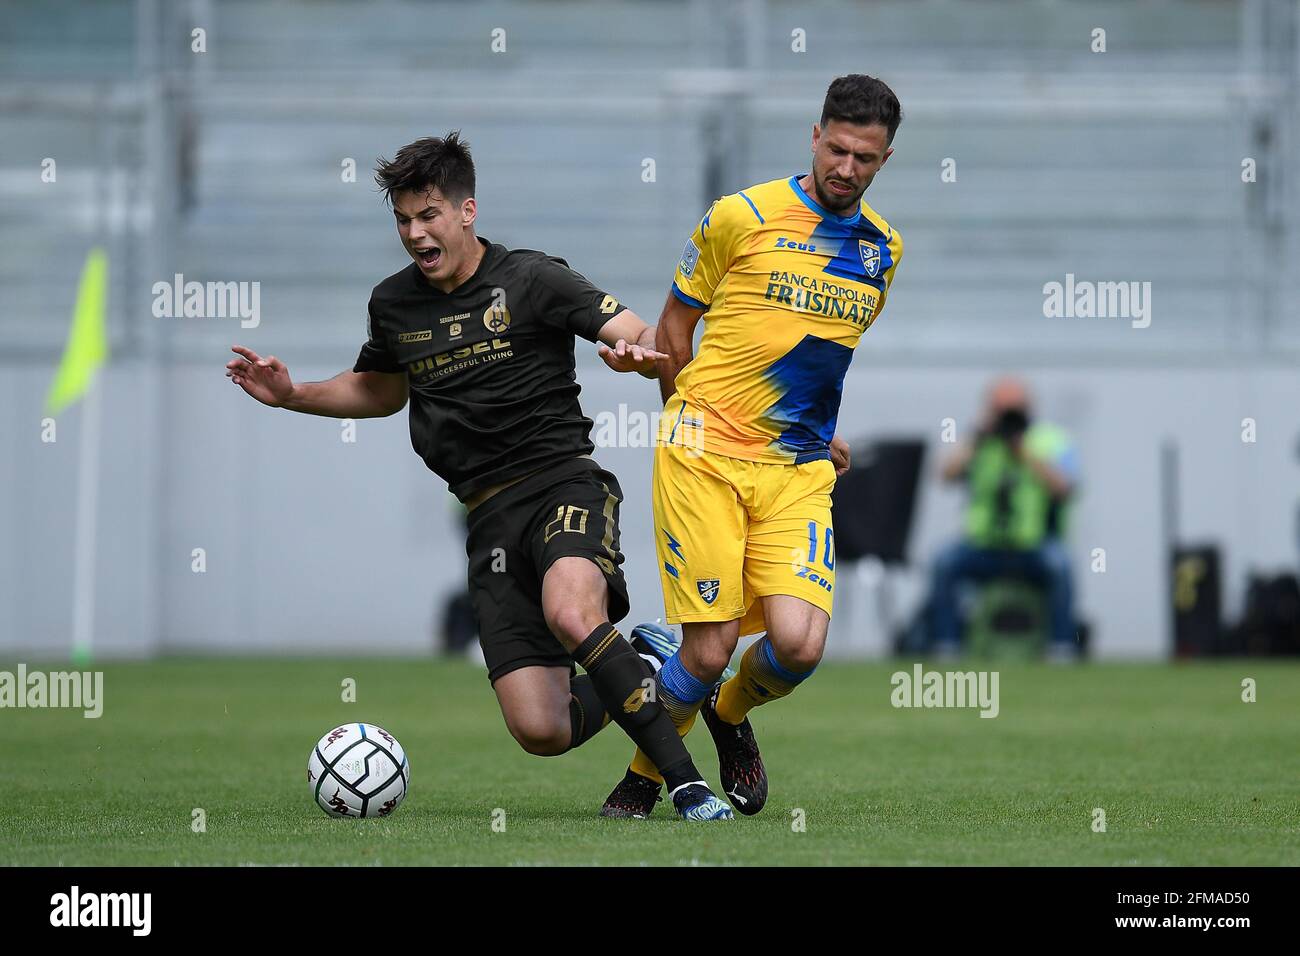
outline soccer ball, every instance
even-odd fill
[[[326,814],[336,817],[381,817],[390,815],[405,798],[411,772],[403,748],[386,730],[374,724],[351,723],[337,726],[322,737],[309,756],[307,771],[308,782],[316,802]]]

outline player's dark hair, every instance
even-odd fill
[[[862,74],[851,74],[834,79],[828,88],[819,125],[824,129],[830,120],[838,120],[860,125],[884,125],[888,132],[888,140],[891,144],[902,117],[901,105],[897,97],[889,86],[877,78]]]
[[[394,193],[409,190],[422,194],[431,188],[437,188],[448,200],[458,202],[475,195],[475,170],[468,143],[460,139],[460,131],[449,132],[444,138],[430,137],[422,138],[400,148],[392,161],[378,158],[375,179],[390,206]]]

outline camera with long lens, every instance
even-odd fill
[[[1019,438],[1026,432],[1030,424],[1030,419],[1027,412],[1020,408],[1010,408],[1001,412],[994,424],[992,432],[996,437],[1009,441]]]

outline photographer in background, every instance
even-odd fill
[[[1078,455],[1064,431],[1053,425],[1033,421],[1029,393],[1021,381],[1007,377],[996,380],[988,391],[980,428],[973,441],[960,446],[943,465],[942,476],[948,482],[965,482],[969,492],[962,539],[941,552],[935,564],[931,598],[934,648],[940,656],[956,656],[961,638],[957,590],[964,581],[1016,576],[1039,583],[1045,590],[1049,606],[1051,634],[1050,657],[1057,660],[1076,657],[1071,576],[1064,540],[1064,509],[1078,481]]]

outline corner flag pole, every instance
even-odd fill
[[[83,402],[78,461],[75,548],[72,660],[77,663],[89,663],[92,651],[96,577],[98,496],[101,418],[101,382],[93,381],[88,385]]]
[[[90,658],[93,640],[100,438],[100,388],[95,374],[108,358],[106,323],[108,276],[107,256],[101,248],[90,250],[81,276],[73,318],[62,358],[46,399],[47,414],[55,416],[79,399],[84,398],[78,459],[76,518],[74,545],[73,636],[72,656],[74,662],[87,662]]]

